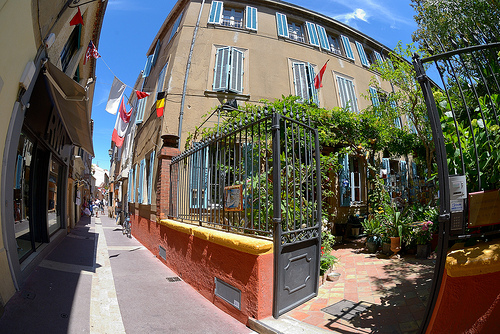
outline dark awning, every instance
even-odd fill
[[[44,74],[47,78],[50,84],[48,85],[55,105],[72,143],[84,149],[94,157],[94,153],[92,140],[91,121],[89,103],[85,88],[73,80],[51,63],[48,60],[44,65]]]

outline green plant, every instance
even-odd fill
[[[433,222],[429,221],[427,221],[414,227],[412,231],[417,245],[424,245],[430,242],[432,234],[431,231],[432,225],[433,227]]]
[[[332,234],[330,230],[323,230],[322,232],[321,247],[322,253],[324,253],[329,254],[332,250],[335,243],[335,236],[333,235]]]
[[[323,275],[326,271],[332,267],[337,263],[338,263],[338,258],[330,254],[325,254],[321,256],[320,261],[320,275]]]

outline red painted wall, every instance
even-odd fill
[[[486,274],[461,277],[450,277],[446,273],[442,283],[439,300],[429,327],[428,326],[427,333],[467,333],[471,334],[476,333],[500,333],[500,272]]]
[[[167,227],[136,215],[131,215],[132,235],[146,247],[171,269],[175,271],[183,280],[199,291],[202,295],[224,311],[243,323],[247,324],[248,317],[261,319],[272,315],[273,286],[273,254],[255,255],[225,247]],[[241,311],[214,295],[215,285],[215,277],[235,287],[241,291]],[[158,256],[159,244],[166,249],[166,261]]]

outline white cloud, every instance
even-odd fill
[[[363,21],[368,22],[368,17],[369,17],[365,11],[362,9],[358,8],[353,11],[353,12],[345,14],[342,14],[334,16],[334,19],[341,21],[347,24],[349,24],[351,20],[356,19],[362,20]]]

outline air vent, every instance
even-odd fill
[[[168,282],[176,282],[181,281],[180,277],[168,277],[166,278]]]
[[[166,249],[161,246],[159,246],[159,256],[165,260],[166,260]]]
[[[232,305],[239,310],[241,310],[241,291],[225,282],[215,277],[215,295],[219,297],[227,302]]]

